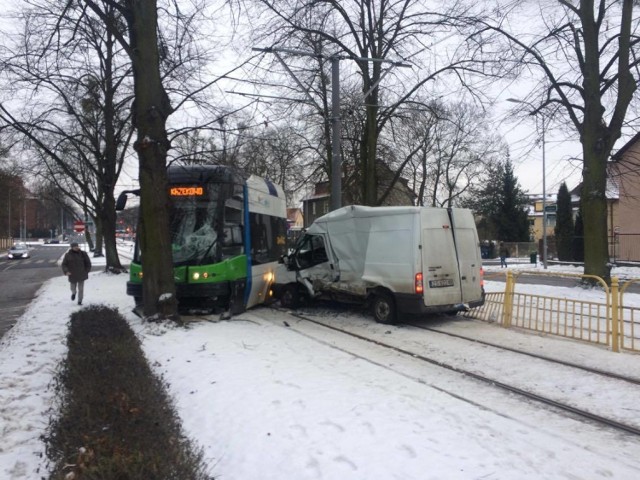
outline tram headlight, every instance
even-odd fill
[[[273,282],[274,278],[274,273],[272,272],[267,272],[266,274],[265,272],[264,280],[268,283],[269,283]]]
[[[192,277],[193,280],[196,281],[202,279],[207,279],[209,276],[208,272],[193,272]]]

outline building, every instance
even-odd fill
[[[608,164],[606,189],[607,209],[607,235],[609,239],[609,254],[614,261],[640,261],[640,216],[637,212],[640,208],[640,133],[638,133],[612,156],[612,161]],[[532,208],[530,219],[534,239],[539,240],[542,236],[542,201],[541,196],[532,196]],[[554,236],[555,218],[555,196],[547,195],[547,236]],[[582,183],[570,191],[574,212],[574,220],[579,210]]]
[[[543,198],[542,194],[532,194],[528,196],[530,204],[528,217],[529,221],[531,241],[539,242],[543,237]],[[557,198],[557,194],[547,194],[545,199],[546,217],[547,222],[546,227],[546,234],[549,238],[554,235],[554,229],[556,224]]]
[[[302,211],[300,208],[287,208],[287,223],[289,229],[294,229],[301,230],[304,226],[304,221]]]
[[[329,212],[330,208],[330,185],[328,181],[324,181],[316,184],[313,194],[308,196],[302,200],[303,204],[303,208],[304,226],[307,227],[312,224],[315,219]],[[410,206],[415,205],[416,196],[412,189],[408,186],[408,181],[401,177],[394,185],[382,204],[382,206]],[[378,190],[380,194],[387,189],[395,175],[388,166],[378,161]],[[342,205],[358,204],[358,192],[354,192],[343,180]]]
[[[608,189],[611,193],[611,200],[608,212],[608,232],[610,247],[610,255],[614,260],[640,261],[640,217],[638,213],[640,208],[640,133],[638,133],[613,155],[608,170]]]

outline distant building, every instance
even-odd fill
[[[640,261],[640,204],[640,132],[617,151],[608,167],[608,175],[607,196],[609,209],[608,214],[608,232],[611,257],[617,260]]]
[[[329,212],[330,208],[330,185],[328,181],[322,181],[315,185],[314,193],[303,199],[303,206],[304,226],[307,227],[312,224],[315,219]],[[408,186],[408,181],[401,177],[395,184],[381,205],[384,206],[408,206],[415,205],[416,196],[412,189]],[[378,161],[378,191],[379,195],[386,191],[396,174],[386,165]],[[343,181],[342,202],[343,206],[362,203],[359,199],[359,191],[356,191]]]
[[[287,222],[289,228],[298,229],[302,229],[304,226],[304,220],[301,208],[287,208]]]

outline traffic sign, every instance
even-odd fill
[[[86,231],[85,230],[85,223],[80,220],[78,220],[74,222],[73,226],[74,232],[78,232],[78,233]]]

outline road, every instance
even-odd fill
[[[31,247],[31,257],[27,259],[8,260],[5,251],[0,258],[0,338],[15,325],[16,321],[24,312],[38,290],[46,280],[62,274],[58,261],[69,247],[65,245],[56,246],[52,245],[37,245]]]
[[[552,271],[546,272],[538,267],[541,275],[531,274],[519,274],[518,270],[514,268],[513,272],[517,277],[516,282],[522,284],[540,284],[545,285],[571,288],[576,286],[580,280],[574,277],[566,277],[545,275],[545,273],[555,273]],[[497,271],[487,271],[484,276],[485,280],[501,282],[506,282],[506,269]],[[627,287],[626,292],[640,294],[640,283],[633,283]],[[483,265],[499,265],[499,261],[491,260],[483,260]],[[626,283],[627,279],[620,279],[620,287]],[[511,265],[521,265],[526,262],[512,262]],[[531,265],[530,271],[535,271],[537,266]]]

